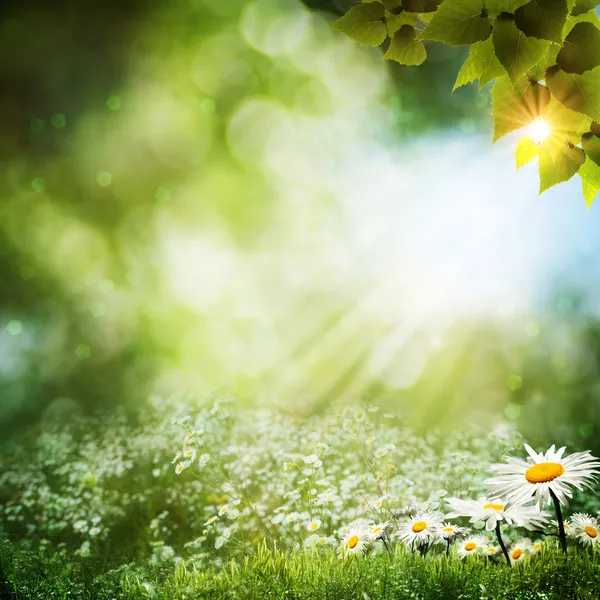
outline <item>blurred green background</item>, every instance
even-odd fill
[[[492,147],[488,93],[469,88],[450,92],[465,52],[431,45],[428,64],[412,70],[382,61],[378,50],[359,47],[327,25],[348,3],[322,0],[185,0],[163,3],[129,0],[118,3],[39,1],[3,3],[0,15],[0,440],[40,427],[56,411],[66,417],[126,405],[134,418],[151,394],[228,392],[247,405],[277,404],[301,415],[320,410],[333,400],[365,398],[413,410],[416,427],[453,426],[465,421],[514,420],[532,443],[555,443],[600,450],[600,328],[598,320],[598,216],[587,212],[573,181],[537,199],[534,169],[514,173],[512,140]]]

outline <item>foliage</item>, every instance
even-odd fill
[[[24,543],[10,545],[6,540],[0,540],[0,572],[4,572],[4,597],[8,600],[49,600],[68,597],[82,600],[91,598],[141,600],[147,598],[174,600],[186,598],[209,598],[251,600],[270,598],[341,600],[349,598],[376,600],[398,599],[447,600],[471,599],[492,600],[596,600],[600,581],[600,562],[586,551],[574,552],[567,558],[550,549],[528,561],[524,568],[509,569],[483,561],[461,563],[441,557],[437,560],[428,560],[416,555],[398,551],[391,561],[387,554],[376,554],[359,561],[339,561],[333,556],[316,552],[294,553],[261,548],[257,555],[242,563],[232,563],[221,569],[195,569],[182,563],[173,570],[167,572],[156,567],[142,573],[130,567],[107,572],[97,567],[97,574],[81,561],[63,556],[33,553]]]
[[[478,79],[480,88],[495,79],[492,91],[495,141],[510,132],[521,129],[541,118],[547,125],[550,132],[534,142],[540,147],[533,155],[527,140],[518,147],[517,166],[538,157],[540,193],[579,174],[586,203],[590,206],[599,190],[600,165],[598,128],[600,119],[600,21],[595,9],[600,2],[573,0],[364,0],[333,23],[334,27],[365,46],[386,46],[384,58],[413,66],[422,64],[427,59],[427,45],[434,41],[453,46],[470,46],[469,54],[457,77],[455,89]]]

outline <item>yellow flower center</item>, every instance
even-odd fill
[[[584,531],[590,538],[596,538],[598,534],[596,529],[594,527],[587,525],[589,526],[585,526]]]
[[[522,549],[518,548],[513,551],[511,557],[512,555],[513,560],[517,560],[521,557],[523,552]]]
[[[312,530],[314,530],[318,528],[318,524],[316,523],[311,523],[310,527],[311,527]]]
[[[451,527],[447,527],[443,529],[443,532],[453,532],[454,530],[455,529]]]
[[[359,541],[359,537],[355,535],[354,535],[350,537],[348,541],[348,547],[351,549],[355,548]]]
[[[491,503],[484,505],[483,509],[486,510],[492,509],[490,510],[500,511],[504,509],[504,505],[500,504]]]
[[[373,532],[374,534],[378,533],[383,529],[380,527],[375,527],[373,530]]]
[[[423,521],[420,521],[413,524],[412,529],[413,532],[418,533],[426,529],[427,527],[427,523]]]
[[[465,545],[464,549],[469,552],[474,550],[477,546],[476,543],[472,542],[470,542]]]
[[[531,483],[543,483],[551,481],[562,475],[565,471],[563,466],[559,463],[547,462],[543,462],[535,465],[526,470],[525,476],[526,480]]]

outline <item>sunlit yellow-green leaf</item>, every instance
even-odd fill
[[[460,70],[454,88],[455,89],[472,82],[477,78],[479,81],[479,87],[481,88],[493,79],[504,74],[504,70],[502,66],[499,62],[495,54],[492,38],[491,37],[486,40],[472,45],[468,56]]]
[[[494,120],[494,141],[513,131],[517,130],[532,123],[536,119],[542,115],[550,103],[551,99],[548,89],[544,85],[531,83],[525,78],[514,84],[505,76],[497,79],[492,89],[492,113]]]
[[[582,190],[585,201],[589,209],[600,191],[600,167],[588,157],[578,173],[582,180]]]
[[[516,148],[515,153],[516,164],[517,170],[529,163],[538,156],[540,147],[537,143],[527,136],[523,136],[520,140]]]
[[[556,67],[548,70],[546,74],[546,82],[551,92],[563,105],[571,110],[588,116],[593,119],[600,120],[600,66],[581,74],[566,73]]]
[[[562,140],[550,139],[545,142],[540,146],[538,164],[540,180],[539,194],[560,183],[570,180],[580,169],[585,162],[586,158],[584,151],[580,148]]]

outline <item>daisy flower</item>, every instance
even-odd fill
[[[600,539],[599,535],[600,531],[600,525],[597,519],[587,514],[581,513],[576,513],[571,518],[570,522],[572,533],[572,537],[581,543],[593,547],[600,547]]]
[[[365,519],[359,519],[348,527],[344,535],[338,552],[340,556],[345,556],[349,554],[362,555],[366,553],[370,548],[371,534],[371,530],[368,523]]]
[[[487,548],[487,543],[485,538],[481,536],[475,536],[473,537],[468,537],[457,543],[457,553],[460,558],[465,558],[469,556],[474,556],[486,552]]]
[[[525,448],[529,456],[527,461],[506,456],[506,464],[492,464],[488,470],[498,475],[485,481],[491,491],[498,495],[507,496],[508,500],[522,501],[534,497],[540,507],[552,499],[557,517],[560,542],[563,552],[567,551],[566,536],[560,504],[568,505],[568,499],[572,497],[572,486],[583,492],[584,487],[591,488],[597,478],[600,461],[591,455],[589,451],[576,453],[563,457],[565,446],[556,451],[554,444],[546,453],[537,453],[526,443]]]
[[[576,453],[563,457],[565,446],[556,451],[554,445],[545,453],[537,453],[526,443],[524,446],[529,456],[527,460],[506,457],[506,463],[492,464],[488,470],[497,475],[483,482],[498,496],[506,496],[509,500],[535,498],[539,506],[550,501],[551,496],[556,497],[561,504],[568,505],[568,498],[572,498],[572,486],[583,492],[584,486],[591,488],[599,473],[600,461],[591,455],[589,451]]]
[[[321,525],[321,520],[317,519],[313,519],[305,524],[307,531],[309,531],[314,532],[318,530]]]
[[[514,543],[511,547],[509,551],[509,555],[512,562],[521,562],[530,551],[532,546],[531,541],[527,539],[521,539]]]
[[[458,537],[462,537],[467,533],[467,529],[462,527],[457,526],[447,522],[442,523],[439,533],[440,538],[451,543]]]
[[[401,524],[398,528],[398,533],[400,540],[412,546],[413,545],[418,547],[426,545],[433,541],[438,537],[441,526],[443,522],[443,518],[441,514],[435,511],[424,511],[418,513],[407,521]]]
[[[447,501],[451,511],[447,516],[451,518],[462,517],[470,517],[471,523],[483,522],[487,531],[493,531],[498,523],[504,521],[509,524],[525,527],[529,529],[543,527],[549,515],[543,511],[539,511],[536,506],[526,506],[512,503],[506,503],[501,499],[482,496],[477,500],[453,498],[448,498]]]
[[[386,533],[390,526],[389,520],[385,522],[381,522],[370,526],[371,532],[371,538],[373,541],[377,540],[381,540],[385,539]]]

